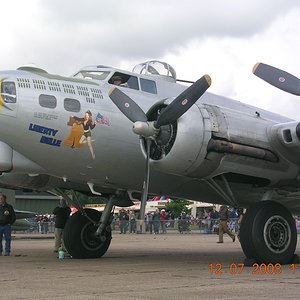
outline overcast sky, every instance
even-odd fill
[[[112,1],[94,0],[11,0],[1,3],[1,25],[0,70],[15,69],[22,65],[33,63],[51,73],[66,75],[72,74],[84,65],[101,64],[124,68],[131,70],[136,64],[148,60],[156,59],[168,62],[175,68],[178,78],[194,80],[207,73],[212,77],[211,92],[239,100],[300,120],[300,98],[286,93],[269,85],[252,74],[252,68],[255,63],[262,62],[275,66],[300,77],[300,1],[292,0],[253,0],[249,1],[235,0],[150,0],[116,0]]]

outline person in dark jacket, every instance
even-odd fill
[[[67,221],[70,216],[71,211],[70,207],[68,207],[65,200],[61,198],[60,203],[60,205],[56,207],[53,211],[53,213],[55,216],[55,241],[54,252],[58,252],[58,250],[61,246],[65,249],[62,238],[64,229]]]
[[[220,222],[219,225],[219,239],[218,243],[223,243],[223,233],[227,233],[232,239],[234,243],[235,240],[235,235],[231,232],[229,231],[227,223],[229,220],[229,213],[228,209],[226,205],[222,205],[219,211]]]
[[[129,226],[129,216],[127,212],[126,213],[125,209],[121,209],[119,213],[120,225],[120,234],[126,234],[127,231]]]
[[[11,225],[15,222],[16,218],[16,215],[13,206],[7,203],[6,200],[7,196],[2,194],[1,196],[0,194],[0,241],[1,239],[0,248],[0,256],[2,256],[3,248],[2,242],[3,236],[4,234],[5,242],[5,256],[10,256],[11,248]]]

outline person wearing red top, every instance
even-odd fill
[[[166,221],[167,223],[168,216],[165,210],[163,209],[162,208],[160,215],[160,219],[161,223],[162,233],[166,233]]]

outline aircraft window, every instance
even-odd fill
[[[155,81],[150,80],[146,79],[140,78],[141,90],[149,93],[156,94],[157,94],[156,84]]]
[[[126,87],[137,90],[139,90],[139,86],[137,77],[122,73],[118,72],[115,72],[108,82],[111,84],[120,85],[118,86]]]
[[[75,99],[67,98],[65,99],[64,100],[64,107],[66,111],[75,112],[80,112],[81,108],[81,105],[79,101]]]
[[[136,90],[139,90],[138,80],[137,77],[133,76],[130,76],[126,83],[127,83],[128,87]]]
[[[1,95],[4,102],[9,103],[16,103],[16,90],[15,83],[13,82],[2,82],[1,89]]]
[[[106,79],[106,77],[111,73],[108,71],[81,71],[74,75],[74,77],[78,78],[89,79],[98,80],[102,80]]]
[[[57,103],[57,99],[53,96],[51,95],[41,94],[39,97],[39,104],[43,107],[54,109],[56,107]]]

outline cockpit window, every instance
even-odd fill
[[[9,103],[16,103],[16,90],[15,83],[13,82],[2,82],[1,87],[1,95],[4,102]]]
[[[108,71],[85,71],[83,70],[74,75],[75,78],[87,79],[98,80],[102,80],[106,79],[106,77],[111,73]]]
[[[140,78],[140,80],[141,90],[149,93],[156,94],[157,94],[157,90],[155,81],[142,78]]]
[[[132,89],[139,90],[138,78],[135,76],[130,75],[128,74],[117,72],[115,72],[109,80],[108,82],[111,84],[118,85],[118,86],[127,87]]]

